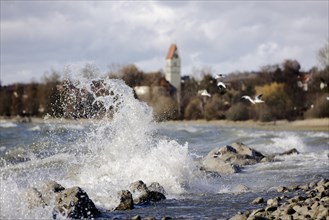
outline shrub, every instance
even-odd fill
[[[293,103],[291,99],[285,90],[285,84],[275,82],[273,83],[262,86],[256,86],[255,90],[257,94],[263,94],[263,99],[268,107],[267,111],[268,110],[271,116],[277,119],[281,119],[289,117],[293,109]]]
[[[266,104],[261,104],[263,105],[259,105],[255,106],[255,107],[251,113],[252,113],[251,115],[253,116],[252,119],[257,120],[264,122],[267,122],[275,120],[275,118],[272,114],[272,112],[268,105]]]
[[[193,98],[192,98],[186,107],[184,113],[184,118],[188,120],[192,120],[201,119],[203,115],[202,113],[203,111],[203,105],[201,100],[197,97]]]
[[[229,107],[228,103],[220,96],[217,94],[216,94],[212,96],[212,98],[207,101],[204,107],[204,118],[207,120],[225,119],[225,112]]]
[[[304,116],[307,118],[320,118],[329,117],[329,100],[327,100],[327,96],[329,95],[323,94],[316,99],[313,105],[313,108],[309,108],[305,113]]]
[[[229,120],[235,121],[239,121],[248,120],[249,118],[249,110],[247,106],[245,104],[241,103],[238,103],[234,105],[226,112],[226,118]]]

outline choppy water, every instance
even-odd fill
[[[262,196],[266,199],[276,195],[275,188],[282,185],[291,185],[308,182],[329,176],[329,132],[289,131],[274,131],[243,128],[224,127],[213,125],[194,125],[163,123],[153,123],[152,111],[148,106],[134,99],[131,91],[122,82],[107,82],[115,92],[122,94],[122,101],[117,112],[111,120],[83,121],[62,121],[22,124],[5,121],[0,121],[0,154],[1,182],[0,219],[51,219],[52,207],[29,210],[21,194],[29,187],[39,187],[48,180],[54,180],[66,187],[79,186],[84,189],[102,212],[102,218],[129,218],[135,215],[161,217],[166,216],[189,219],[226,219],[239,212],[256,207],[250,203],[256,196]],[[301,154],[277,157],[280,161],[247,166],[241,173],[219,177],[207,177],[198,169],[198,160],[203,157],[213,148],[234,143],[241,142],[265,154],[280,153],[295,147]],[[155,204],[126,211],[111,211],[118,203],[117,191],[128,188],[129,184],[140,179],[147,183],[158,182],[168,191],[167,200]],[[242,184],[250,188],[249,192],[237,194],[237,187]],[[110,106],[113,100],[104,98],[101,100]]]

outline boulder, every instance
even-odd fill
[[[157,202],[166,199],[165,195],[163,193],[156,191],[151,191],[142,180],[137,180],[139,181],[133,182],[130,186],[130,188],[133,193],[133,198],[134,204],[140,205],[145,204],[151,202]],[[160,187],[157,188],[160,189]]]
[[[261,161],[264,157],[264,155],[257,151],[241,143],[233,143],[230,147],[229,145],[222,147],[216,148],[210,151],[206,157],[201,161],[202,166],[201,169],[207,171],[214,171],[220,174],[230,174],[240,172],[242,166],[255,164]]]
[[[257,151],[253,149],[248,147],[242,143],[238,142],[234,143],[233,142],[232,146],[237,152],[237,153],[241,155],[245,155],[249,156],[254,159],[258,161],[259,162],[264,156],[264,155]]]
[[[165,195],[167,194],[164,188],[157,182],[153,182],[147,187],[149,191],[152,191],[159,192]]]
[[[42,186],[41,190],[42,196],[44,200],[48,205],[52,203],[50,202],[54,202],[55,198],[55,194],[61,191],[65,190],[65,188],[61,185],[54,181],[49,181]]]
[[[291,149],[279,154],[277,154],[281,156],[284,155],[299,154],[299,151],[297,149],[293,148]]]
[[[203,159],[202,164],[201,170],[203,170],[209,172],[216,172],[220,175],[225,175],[230,174],[237,173],[241,171],[240,167],[238,165],[232,164],[229,162],[223,161],[219,159],[211,157],[210,158],[209,155]]]
[[[35,188],[34,187],[30,187],[24,194],[24,198],[26,199],[28,208],[32,209],[38,207],[45,207],[47,204],[44,200],[42,196],[42,193]]]
[[[250,188],[248,186],[241,184],[239,184],[233,188],[233,190],[235,193],[236,194],[244,193],[250,191]]]
[[[92,218],[96,217],[99,213],[98,209],[95,206],[93,202],[89,197],[85,191],[84,191],[79,187],[73,187],[61,191],[57,193],[56,193],[54,213],[54,218],[58,212],[66,218],[72,218],[76,219],[87,218]]]
[[[131,192],[127,190],[123,190],[119,192],[120,199],[120,203],[119,204],[115,209],[116,210],[129,210],[134,208],[133,200]]]
[[[258,197],[254,199],[251,203],[254,204],[259,204],[264,202],[264,199],[262,197]]]

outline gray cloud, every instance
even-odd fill
[[[265,2],[257,1],[235,1],[231,2],[221,1],[198,2],[194,1],[158,1],[146,2],[86,1],[77,2],[73,1],[1,1],[1,80],[4,85],[15,82],[28,82],[33,78],[38,81],[44,73],[52,68],[62,70],[67,64],[74,63],[83,65],[87,62],[93,62],[102,69],[114,63],[128,64],[134,63],[143,71],[155,71],[163,68],[167,51],[171,43],[177,43],[182,59],[184,75],[192,73],[193,68],[207,66],[218,72],[228,73],[238,70],[258,70],[262,65],[280,63],[285,59],[297,59],[305,70],[317,64],[316,55],[317,50],[324,45],[324,41],[328,38],[328,1],[269,1]]]

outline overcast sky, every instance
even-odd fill
[[[325,45],[328,36],[329,4],[327,0],[319,1],[185,1],[141,1],[137,2],[107,1],[1,1],[1,79],[2,85],[20,82],[40,81],[45,72],[49,72],[53,69],[61,71],[68,65],[83,66],[88,63],[93,64],[103,72],[109,70],[108,66],[115,64],[134,64],[141,70],[145,72],[164,69],[166,55],[170,45],[176,42],[182,61],[182,75],[189,75],[197,69],[209,68],[213,71],[226,74],[237,71],[255,71],[268,64],[280,64],[286,59],[295,59],[300,62],[302,69],[306,70],[318,65],[316,55],[318,50]]]

